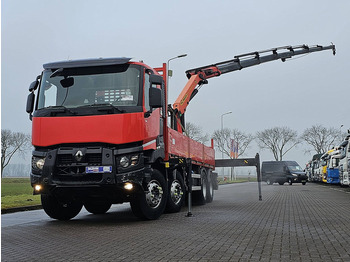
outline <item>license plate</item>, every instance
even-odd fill
[[[306,182],[306,180],[302,180],[301,182]]]
[[[86,173],[111,173],[112,171],[112,166],[88,166],[90,167],[86,167]]]

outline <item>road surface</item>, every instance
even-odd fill
[[[43,210],[30,211],[1,215],[1,228],[2,246],[1,257],[2,261],[350,261],[350,189],[345,189],[335,186],[309,183],[305,186],[298,184],[280,186],[276,184],[269,186],[263,183],[262,188],[263,201],[259,201],[257,182],[246,183],[220,186],[211,204],[193,207],[193,217],[186,217],[187,207],[183,208],[180,213],[162,215],[157,221],[143,221],[134,217],[128,204],[114,205],[106,215],[93,215],[84,210],[75,218],[69,221],[58,221],[48,218]]]

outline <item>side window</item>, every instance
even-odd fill
[[[145,106],[144,104],[146,111],[149,111],[150,110],[149,101],[149,88],[150,90],[149,74],[147,73],[145,73],[144,84],[144,96]]]
[[[44,95],[43,99],[40,101],[39,108],[41,108],[55,105],[59,106],[61,105],[59,99],[58,100],[57,88],[55,85],[48,83],[42,88],[45,88],[45,90],[42,94]]]

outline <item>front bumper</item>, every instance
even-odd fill
[[[123,189],[124,184],[127,182],[134,184],[138,188],[142,188],[143,184],[148,182],[151,176],[151,169],[144,166],[142,153],[137,153],[136,148],[125,150],[120,154],[120,150],[115,150],[104,147],[61,147],[59,148],[50,150],[43,152],[34,151],[32,156],[37,157],[45,158],[45,163],[42,170],[36,170],[32,167],[31,179],[31,183],[34,188],[34,193],[35,194],[46,193],[59,188],[75,189],[80,188],[113,188],[116,190]],[[130,154],[137,154],[141,157],[139,163],[129,168],[121,168],[116,165],[119,156]],[[41,187],[40,191],[35,189],[39,184]]]
[[[292,176],[291,178],[293,183],[304,183],[308,181],[308,177],[305,175],[298,175],[300,176],[295,177],[297,176]]]

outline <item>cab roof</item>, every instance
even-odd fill
[[[102,66],[109,65],[115,65],[124,64],[128,63],[131,59],[132,58],[121,57],[119,58],[97,58],[89,59],[71,60],[54,62],[43,64],[43,69],[47,69],[70,68],[81,67]]]

